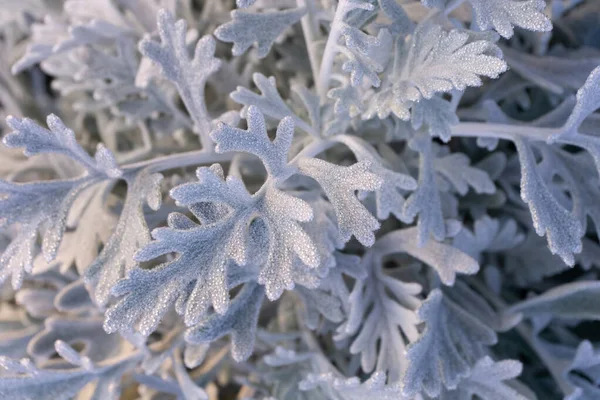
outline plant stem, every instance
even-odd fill
[[[201,143],[204,150],[212,151],[214,145],[209,136],[210,126],[210,121],[211,119],[204,104],[204,94],[200,92],[199,88],[195,85],[190,85],[190,87],[186,84],[191,80],[187,80],[182,83],[177,83],[177,87],[182,100],[191,117],[194,122],[194,131],[200,138]]]
[[[334,18],[331,24],[331,29],[328,36],[320,68],[319,75],[316,85],[317,91],[322,101],[326,100],[327,91],[330,77],[335,57],[337,53],[338,41],[340,36],[343,23],[343,19],[348,10],[347,4],[347,0],[340,0],[335,13]]]
[[[193,165],[214,163],[217,162],[225,162],[230,161],[233,156],[232,154],[220,154],[203,150],[196,150],[159,157],[152,159],[124,165],[121,168],[125,173],[148,167],[151,168],[151,172],[157,172],[177,168],[182,168]]]
[[[318,32],[315,31],[314,10],[314,0],[297,0],[297,5],[299,8],[304,7],[307,11],[306,15],[301,20],[301,25],[306,44],[313,77],[316,84],[319,73],[319,58],[315,47],[316,43],[316,39]]]
[[[560,132],[561,128],[549,128],[535,127],[520,125],[513,125],[486,123],[466,122],[462,122],[452,127],[452,136],[469,137],[490,137],[514,141],[518,137],[524,138],[536,141],[542,141],[546,142],[550,137]]]
[[[290,162],[290,164],[295,165],[303,158],[313,157],[326,150],[334,146],[336,142],[328,140],[323,140],[315,138],[294,157]]]
[[[448,15],[451,13],[461,5],[463,4],[465,0],[453,0],[446,8],[444,11],[445,16],[446,15]]]

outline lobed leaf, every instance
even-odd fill
[[[420,337],[408,347],[407,354],[409,365],[403,377],[403,393],[407,396],[413,396],[422,389],[429,397],[437,397],[445,388],[451,390],[457,388],[461,380],[471,375],[471,368],[482,354],[481,346],[487,346],[495,344],[497,340],[496,334],[491,329],[445,297],[439,289],[434,289],[419,309],[418,314],[420,319],[425,322],[426,326]]]
[[[551,252],[560,256],[567,265],[572,266],[574,262],[574,255],[582,251],[581,238],[583,233],[581,225],[574,215],[561,206],[545,185],[536,169],[536,162],[532,151],[529,145],[525,140],[520,139],[515,142],[517,146],[521,168],[521,198],[529,205],[536,233],[540,236],[546,235]]]
[[[282,11],[266,12],[251,12],[236,10],[231,12],[232,21],[218,27],[214,33],[217,38],[223,41],[234,43],[232,51],[234,56],[238,56],[242,54],[254,44],[256,44],[258,57],[263,59],[268,54],[274,41],[291,25],[299,21],[306,12],[305,8],[299,8]]]
[[[470,399],[474,396],[484,399],[495,400],[528,400],[528,398],[503,381],[515,378],[521,374],[522,368],[522,364],[515,360],[504,360],[497,362],[493,361],[490,357],[487,356],[477,361],[472,370],[470,375],[460,382],[457,389],[442,392],[439,399],[444,400],[449,400]]]
[[[231,127],[223,123],[218,123],[217,128],[211,133],[211,137],[217,145],[215,150],[220,153],[235,151],[241,151],[253,154],[260,158],[267,170],[268,174],[274,178],[287,178],[293,170],[287,164],[288,153],[294,133],[294,123],[292,117],[286,117],[280,121],[278,126],[275,140],[273,142],[269,139],[263,114],[254,106],[249,106],[247,113],[248,130],[244,130],[237,128]]]
[[[336,377],[331,373],[317,374],[309,374],[305,379],[300,382],[300,389],[303,391],[311,391],[318,387],[322,389],[328,396],[327,398],[339,400],[355,400],[368,398],[374,400],[396,400],[402,397],[400,383],[392,384],[386,384],[386,378],[384,373],[375,373],[366,381],[361,383],[357,377],[346,379]]]
[[[197,42],[192,58],[189,57],[186,41],[187,26],[184,20],[175,21],[170,11],[163,9],[158,12],[157,19],[158,30],[161,40],[160,44],[147,37],[142,40],[139,45],[140,52],[157,64],[161,69],[164,76],[175,84],[185,105],[193,120],[195,133],[199,135],[205,148],[210,148],[210,140],[208,136],[211,127],[208,113],[205,102],[204,91],[207,79],[221,67],[221,61],[214,57],[216,43],[211,36],[205,36]]]
[[[380,187],[381,179],[369,171],[370,163],[366,162],[360,162],[348,167],[341,167],[315,158],[305,158],[300,161],[300,171],[314,179],[320,184],[335,209],[341,240],[346,243],[353,234],[363,245],[370,246],[375,242],[373,231],[379,228],[379,223],[364,207],[353,194],[357,190],[373,191]]]
[[[94,158],[90,157],[87,153],[76,141],[74,132],[65,126],[61,119],[51,113],[46,119],[49,130],[43,128],[28,118],[19,119],[11,116],[7,117],[7,125],[14,130],[3,138],[3,143],[8,147],[14,148],[23,147],[25,155],[29,157],[41,153],[51,153],[62,154],[72,159],[87,169],[90,175],[98,175],[108,178],[117,178],[122,174],[112,153],[102,145],[99,145]]]
[[[186,341],[193,343],[209,343],[227,334],[231,334],[232,350],[233,359],[239,362],[248,358],[253,351],[260,308],[264,297],[264,289],[259,285],[250,283],[244,286],[233,301],[231,307],[224,315],[214,314],[198,325],[187,330],[185,335]]]
[[[584,281],[582,282],[573,282],[557,286],[535,297],[522,301],[510,307],[507,312],[511,314],[521,314],[526,317],[530,318],[535,317],[541,317],[560,318],[582,320],[596,320],[600,319],[600,305],[599,303],[600,283],[593,281]]]

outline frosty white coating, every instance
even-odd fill
[[[595,333],[600,316],[600,33],[600,1],[583,0],[0,0],[0,117],[6,121],[0,132],[0,349],[0,398],[14,400],[55,399],[332,400],[600,400],[600,354]]]

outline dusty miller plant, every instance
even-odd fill
[[[0,112],[4,120],[0,157],[0,398],[5,399],[221,399],[592,400],[600,398],[600,281],[600,113],[600,2],[591,0],[0,0]]]

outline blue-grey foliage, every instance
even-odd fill
[[[591,0],[0,0],[0,136],[0,399],[53,399],[436,400],[600,400],[600,285],[600,27],[600,2]]]

